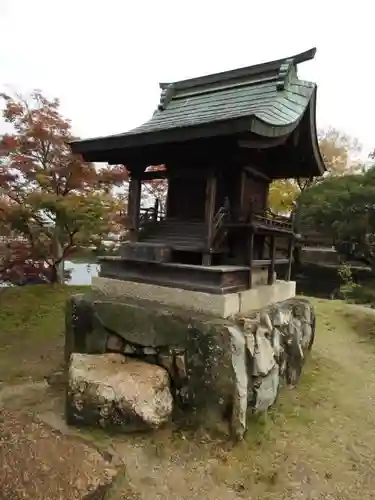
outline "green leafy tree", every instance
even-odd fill
[[[375,166],[363,174],[352,174],[339,177],[330,177],[311,187],[301,194],[299,202],[300,206],[300,221],[302,228],[319,232],[322,235],[332,238],[338,251],[346,255],[362,259],[374,267],[375,263]]]

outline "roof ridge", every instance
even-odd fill
[[[175,90],[183,90],[195,87],[195,86],[216,83],[235,78],[254,76],[256,74],[268,71],[280,71],[282,65],[290,61],[290,64],[295,65],[313,59],[316,53],[316,49],[315,47],[304,52],[292,56],[268,62],[261,63],[247,67],[215,73],[204,76],[198,77],[167,83],[160,83],[159,85],[162,90],[164,90],[173,84]]]
[[[247,87],[251,85],[255,86],[261,84],[273,83],[276,79],[276,75],[271,77],[265,77],[254,80],[249,81],[247,80],[230,83],[224,83],[220,85],[208,87],[201,90],[195,90],[194,88],[188,89],[181,91],[174,95],[175,99],[184,99],[188,97],[193,97],[199,94],[199,95],[212,94],[217,92],[221,92],[226,90]]]

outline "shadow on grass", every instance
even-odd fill
[[[343,312],[343,316],[345,320],[355,333],[359,336],[359,340],[364,342],[373,343],[375,348],[375,312],[371,309],[367,312],[362,309],[361,308],[360,312],[353,307],[347,309]]]

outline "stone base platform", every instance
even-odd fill
[[[296,282],[289,282],[278,280],[272,285],[264,285],[240,292],[223,294],[214,294],[156,285],[103,277],[97,277],[92,279],[92,289],[108,296],[124,298],[131,298],[154,301],[166,306],[172,306],[225,318],[237,315],[244,315],[251,311],[258,310],[271,305],[295,297]]]
[[[150,290],[150,285],[145,285],[149,300],[139,299],[140,289],[132,288],[135,284],[102,279],[98,282],[103,290],[74,296],[69,301],[66,313],[66,332],[65,353],[66,367],[69,374],[66,403],[67,422],[81,425],[94,423],[108,429],[131,429],[136,422],[156,423],[165,422],[169,410],[163,402],[169,389],[173,398],[172,419],[218,430],[230,429],[234,436],[241,438],[246,430],[248,414],[265,410],[275,402],[279,389],[283,384],[296,385],[300,377],[306,356],[314,341],[315,319],[313,308],[306,299],[293,298],[261,307],[261,301],[281,299],[281,292],[294,291],[294,284],[282,283],[258,291],[252,302],[254,311],[228,319],[195,311],[203,306],[210,309],[204,293],[200,304],[194,304],[197,295],[189,296],[187,291],[170,290],[171,294],[166,291]],[[224,305],[216,303],[215,310],[228,315],[229,305],[224,313]],[[125,364],[122,368],[113,361],[113,353]],[[236,295],[235,307],[232,311],[240,310],[240,298]],[[76,353],[81,355],[78,366]],[[117,296],[112,295],[118,285]],[[173,294],[177,297],[171,305]]]

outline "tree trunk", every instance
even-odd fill
[[[51,275],[51,282],[54,283],[60,284],[64,284],[65,279],[64,270],[64,261],[61,261],[61,262],[57,264],[53,264],[51,267],[52,272]]]
[[[64,283],[64,270],[63,249],[59,237],[59,231],[58,226],[56,226],[53,238],[53,249],[54,263],[52,267],[52,282],[62,284]]]

